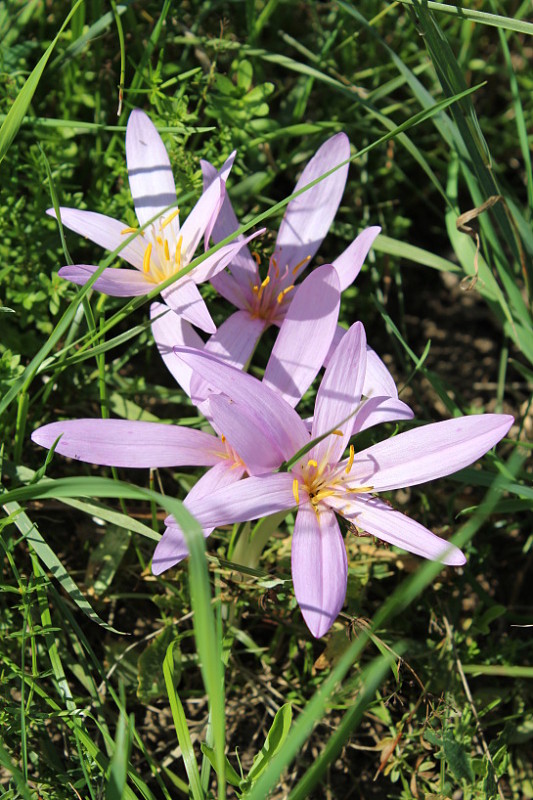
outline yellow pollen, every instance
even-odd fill
[[[225,443],[226,442],[226,438],[222,433],[221,438],[222,443]]]
[[[268,275],[263,281],[261,284],[261,288],[264,289],[270,282],[270,278]]]
[[[294,284],[287,287],[278,294],[277,301],[278,304],[281,304],[286,294],[288,294],[291,290],[295,288]]]
[[[344,435],[342,431],[340,429],[336,429],[332,431],[332,435],[342,436]]]
[[[275,272],[275,277],[278,278],[279,276],[279,269],[278,262],[275,256],[271,256],[271,262],[274,268]]]
[[[164,252],[166,260],[169,261],[170,259],[169,247],[168,242],[165,238],[164,243]]]
[[[293,481],[292,489],[295,500],[297,505],[299,505],[299,483],[297,478],[296,477]]]
[[[127,227],[120,231],[121,235],[123,235],[135,233],[138,231],[138,228],[132,227]]]
[[[318,467],[318,464],[316,460],[313,459],[309,459],[307,463],[308,465],[316,468]]]
[[[152,244],[148,243],[144,254],[143,261],[143,271],[146,273],[150,272],[150,264],[152,248]]]
[[[300,268],[310,260],[311,256],[307,256],[299,262],[292,270],[292,275],[296,275]]]
[[[350,444],[350,453],[348,463],[345,469],[345,473],[348,474],[351,470],[353,464],[354,458],[354,446]]]
[[[179,213],[179,208],[177,208],[168,216],[167,216],[161,224],[161,229],[164,229],[172,220],[176,218],[176,217]]]
[[[157,236],[156,239],[157,243],[161,246],[163,246],[163,240],[161,236]]]
[[[347,493],[352,493],[356,494],[361,493],[365,493],[372,492],[374,488],[373,486],[361,486],[363,487],[351,488],[346,488]]]

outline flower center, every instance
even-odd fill
[[[166,280],[188,264],[190,258],[183,250],[183,238],[171,224],[180,212],[178,208],[165,217],[162,217],[145,231],[148,240],[143,259],[143,272],[146,278],[156,285]],[[137,228],[126,228],[120,233],[127,234],[135,232]]]
[[[349,456],[346,464],[330,464],[324,461],[319,464],[315,459],[309,459],[306,464],[299,464],[293,471],[299,475],[293,479],[293,494],[298,506],[300,502],[300,491],[303,490],[308,497],[315,512],[318,516],[320,504],[331,497],[338,497],[352,494],[367,493],[373,490],[373,486],[363,486],[355,488],[346,487],[346,479],[350,472],[354,462],[355,453],[354,446],[350,444]]]
[[[290,300],[288,296],[296,286],[291,282],[303,265],[311,259],[309,255],[301,261],[290,272],[287,264],[282,271],[279,266],[279,254],[275,253],[270,257],[267,277],[262,282],[258,281],[251,286],[251,296],[249,300],[249,307],[252,317],[263,319],[270,323],[284,318]],[[259,256],[254,256],[257,262],[259,267]]]

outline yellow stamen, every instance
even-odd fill
[[[361,486],[363,487],[351,488],[346,488],[347,493],[352,493],[356,494],[361,493],[365,493],[372,492],[374,488],[373,486]]]
[[[170,259],[169,247],[168,242],[165,238],[164,243],[164,252],[166,260],[169,261]]]
[[[310,260],[311,256],[306,256],[303,260],[298,263],[292,270],[292,275],[296,275],[300,268]]]
[[[336,429],[332,431],[332,435],[342,436],[344,435],[342,431],[340,429]]]
[[[297,505],[299,505],[299,483],[297,478],[296,477],[293,481],[292,489],[295,500]]]
[[[279,279],[279,269],[278,262],[275,256],[271,256],[271,262],[274,268],[275,272],[275,277]]]
[[[132,227],[127,227],[120,231],[121,235],[123,235],[135,233],[138,231],[138,228]]]
[[[179,268],[180,266],[181,268],[181,251],[183,240],[183,238],[180,234],[176,247],[175,260]]]
[[[270,277],[268,275],[263,281],[260,286],[258,290],[258,300],[260,301],[263,294],[264,288],[268,285],[270,281]]]
[[[152,244],[148,243],[144,254],[143,261],[143,270],[146,274],[150,272],[150,264],[152,248]]]
[[[259,254],[255,251],[254,250],[251,254],[255,261],[258,267],[260,264],[260,258]]]
[[[313,459],[309,459],[307,463],[308,465],[316,468],[318,467],[318,464],[316,460]]]
[[[176,208],[171,214],[167,216],[161,224],[161,229],[164,229],[179,213],[179,208]]]
[[[221,438],[222,443],[225,443],[226,442],[226,438],[222,433]]]
[[[355,452],[354,454],[354,446],[350,444],[350,452],[349,459],[347,465],[345,469],[345,473],[348,474],[351,470],[353,464]]]
[[[277,304],[281,304],[284,298],[291,290],[295,288],[294,284],[287,287],[280,292],[277,297]]]

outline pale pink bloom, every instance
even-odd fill
[[[207,249],[212,227],[224,199],[225,183],[236,153],[231,155],[216,178],[202,195],[181,227],[178,208],[168,208],[176,204],[176,189],[168,154],[157,130],[147,115],[139,110],[133,110],[128,120],[126,132],[126,156],[130,188],[138,221],[142,228],[135,237],[136,229],[103,214],[71,208],[60,208],[61,224],[111,251],[120,250],[119,255],[135,269],[106,268],[94,283],[93,288],[111,296],[128,297],[144,295],[188,265],[193,259],[200,241],[204,236]],[[194,269],[162,291],[163,300],[178,314],[206,332],[214,332],[216,328],[196,285],[212,278],[227,265],[244,244],[259,233],[229,244],[206,258]],[[93,265],[79,264],[60,268],[58,275],[83,286],[99,267]],[[55,217],[54,208],[47,211]]]
[[[466,560],[460,550],[374,496],[377,492],[407,487],[448,475],[471,464],[496,444],[506,434],[514,420],[508,415],[490,414],[458,418],[418,427],[356,453],[352,444],[347,457],[343,455],[356,424],[366,366],[366,341],[363,326],[358,322],[346,333],[330,361],[317,395],[311,433],[296,411],[268,386],[207,353],[184,348],[179,355],[213,390],[207,401],[210,415],[230,446],[263,467],[249,477],[197,497],[187,506],[206,532],[225,524],[238,523],[297,508],[292,545],[292,574],[296,596],[306,622],[313,635],[320,638],[329,629],[344,604],[347,578],[347,557],[336,515],[342,516],[363,531],[410,552],[451,565],[462,565]],[[171,517],[167,519],[168,526],[154,553],[153,570],[157,575],[182,559],[186,553],[182,532]],[[321,436],[308,452],[293,464],[293,457]],[[273,468],[270,475],[263,471],[270,457]]]
[[[295,193],[342,163],[336,171],[288,203],[277,237],[275,248],[269,262],[267,276],[261,277],[258,264],[245,245],[233,258],[227,269],[218,273],[211,281],[219,293],[239,309],[223,323],[218,333],[229,352],[241,351],[241,362],[246,364],[262,333],[271,324],[280,325],[285,316],[298,278],[310,264],[332,223],[343,195],[348,172],[350,149],[349,140],[343,132],[328,139],[306,165],[295,187]],[[365,229],[333,263],[338,275],[342,291],[354,281],[380,228],[376,226]],[[240,227],[227,194],[213,227],[212,235],[215,242],[220,242]],[[204,188],[209,187],[221,176],[212,165],[203,160]]]

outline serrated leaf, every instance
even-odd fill
[[[456,741],[450,733],[445,731],[442,742],[444,757],[451,771],[456,779],[460,780],[464,779],[472,782],[474,778],[470,757],[465,748],[462,744]]]

